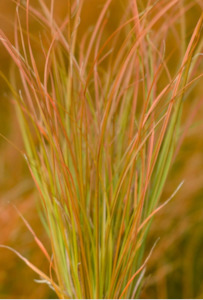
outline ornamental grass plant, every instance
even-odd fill
[[[19,150],[26,162],[38,192],[41,209],[41,218],[50,241],[50,253],[45,247],[26,220],[20,215],[47,260],[49,272],[45,273],[25,257],[11,248],[29,267],[39,275],[38,283],[46,283],[53,289],[59,298],[138,298],[147,265],[157,241],[152,242],[151,249],[145,249],[146,241],[154,215],[173,198],[183,183],[177,182],[177,188],[170,197],[160,204],[159,201],[170,169],[183,138],[193,119],[195,113],[192,109],[185,127],[181,124],[182,109],[185,103],[191,102],[191,107],[200,105],[202,99],[191,99],[192,90],[201,79],[201,54],[203,42],[200,38],[203,19],[203,14],[197,18],[192,32],[187,32],[186,13],[195,6],[202,7],[201,1],[164,0],[152,1],[117,1],[110,0],[98,1],[99,12],[95,26],[85,31],[81,30],[84,20],[83,10],[87,9],[88,1],[84,0],[67,1],[67,12],[62,23],[54,18],[55,1],[38,0],[39,9],[32,0],[16,1],[16,16],[14,22],[14,44],[9,40],[1,29],[0,39],[13,61],[8,80],[2,72],[1,74],[11,90],[26,150]],[[114,20],[113,28],[109,29],[117,5],[123,9],[120,20]],[[39,30],[37,34],[30,30],[30,20],[36,20]],[[175,47],[168,47],[172,41]]]

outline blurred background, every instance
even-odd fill
[[[188,128],[185,138],[175,159],[168,178],[161,201],[166,200],[174,191],[180,182],[184,179],[184,184],[174,199],[159,212],[154,219],[148,239],[148,250],[157,237],[161,237],[149,261],[146,273],[146,279],[141,292],[140,298],[203,298],[203,116],[203,99],[196,110],[193,125]],[[14,204],[24,216],[45,245],[49,248],[49,244],[40,220],[37,202],[37,194],[25,162],[17,149],[24,149],[15,111],[8,88],[0,77],[0,134],[4,135],[10,142],[0,137],[0,244],[8,245],[16,249],[23,255],[45,272],[46,266],[43,257],[32,236],[24,224],[13,206]],[[34,281],[37,277],[15,254],[5,249],[0,249],[0,298],[55,298],[54,294],[47,286]],[[0,0],[0,27],[12,42],[14,38],[14,29],[15,3],[11,0]],[[98,14],[104,1],[100,0],[85,0],[85,4],[81,22],[83,31],[94,25]],[[201,7],[197,3],[186,15],[187,32],[190,36],[201,12]],[[0,71],[8,77],[12,63],[9,56],[0,43]],[[183,118],[186,122],[194,99],[202,97],[202,82],[199,81],[191,95],[191,103],[186,103],[183,112]],[[111,19],[111,25],[113,28],[123,9],[125,1],[113,1],[110,13]],[[64,17],[67,11],[67,0],[57,0],[54,10],[55,16],[59,23]],[[35,21],[31,20],[31,29],[33,33],[39,29]],[[38,7],[38,1],[30,0],[31,4]],[[174,47],[173,40],[170,47]],[[22,17],[22,23],[26,20]],[[51,2],[47,0],[47,4]]]

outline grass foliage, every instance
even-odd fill
[[[20,76],[20,81],[14,67],[7,82],[14,94],[18,117],[26,149],[23,153],[40,196],[45,227],[49,236],[52,254],[48,253],[25,219],[24,221],[47,259],[49,266],[49,273],[45,274],[25,258],[20,256],[41,278],[40,282],[44,282],[54,289],[59,298],[134,298],[138,296],[146,265],[151,252],[144,259],[145,243],[152,218],[165,203],[158,207],[158,203],[173,159],[177,144],[184,132],[180,130],[182,105],[189,97],[194,83],[202,76],[198,71],[200,63],[199,54],[203,44],[200,37],[203,15],[197,20],[193,32],[186,32],[185,14],[195,5],[201,5],[200,1],[191,1],[187,3],[181,0],[137,1],[126,0],[121,20],[110,34],[108,29],[113,13],[112,6],[113,0],[104,0],[94,27],[81,33],[83,7],[88,4],[84,1],[68,1],[68,13],[61,24],[54,19],[54,0],[50,1],[50,7],[43,0],[39,0],[40,10],[34,7],[31,0],[23,4],[16,0],[15,37],[15,45],[11,43],[1,30],[0,34],[1,42],[12,57]],[[29,23],[31,18],[37,20],[41,35],[31,33]],[[171,40],[174,44],[173,49],[167,47]],[[26,23],[22,25],[22,14],[24,14]]]

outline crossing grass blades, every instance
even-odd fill
[[[185,102],[190,100],[190,92],[201,75],[199,71],[200,55],[203,43],[200,37],[203,15],[197,20],[192,32],[186,33],[186,13],[196,5],[201,5],[200,1],[192,1],[186,4],[183,0],[135,1],[126,0],[121,18],[114,29],[110,30],[114,0],[104,0],[94,27],[82,33],[83,11],[88,1],[68,1],[67,15],[61,23],[54,18],[54,0],[50,0],[50,6],[43,0],[38,1],[39,9],[32,5],[32,0],[24,2],[16,1],[16,13],[14,23],[14,45],[1,30],[0,39],[15,64],[9,79],[2,75],[11,89],[26,150],[21,152],[25,159],[39,194],[43,219],[50,241],[51,254],[47,251],[25,219],[21,216],[46,258],[49,266],[49,273],[45,274],[18,252],[15,253],[39,275],[39,283],[47,283],[56,293],[59,298],[138,298],[148,260],[155,245],[151,249],[145,249],[145,243],[153,217],[167,202],[159,202],[178,143],[184,133],[181,129],[181,112]],[[30,29],[30,20],[35,20],[40,28],[37,34]],[[168,44],[172,35],[174,43],[173,48]],[[173,197],[180,187],[177,182],[177,189],[169,200]],[[174,64],[170,61],[175,57]]]

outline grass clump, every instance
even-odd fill
[[[32,7],[32,1],[27,0],[25,4],[16,1],[15,44],[13,46],[1,30],[1,41],[17,66],[20,76],[19,81],[14,69],[8,83],[14,95],[20,125],[25,145],[24,156],[40,196],[45,227],[49,236],[52,254],[50,256],[25,220],[24,221],[47,258],[49,265],[49,274],[44,274],[22,256],[20,257],[55,291],[59,298],[134,298],[138,296],[146,265],[151,252],[144,260],[145,243],[152,217],[164,204],[157,206],[172,162],[177,144],[181,137],[181,113],[184,100],[188,99],[194,82],[201,77],[198,71],[200,62],[198,54],[202,48],[202,44],[199,40],[203,16],[198,19],[191,35],[186,35],[185,13],[200,2],[195,1],[186,5],[183,1],[147,1],[145,5],[140,1],[125,1],[125,5],[120,23],[109,34],[108,25],[111,21],[113,0],[103,1],[94,29],[82,33],[82,13],[86,1],[68,1],[67,14],[61,25],[54,18],[54,1],[50,1],[50,8],[43,0],[39,1],[40,8]],[[40,38],[30,32],[30,18],[36,19],[41,31]],[[169,40],[175,44],[172,50],[167,45]],[[22,14],[25,14],[25,29],[22,24]],[[173,58],[175,66],[170,62]]]

